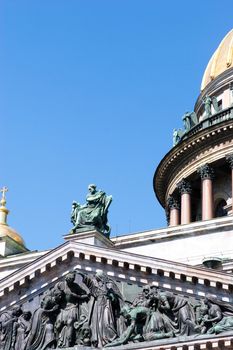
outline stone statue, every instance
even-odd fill
[[[57,317],[55,325],[55,329],[57,334],[57,344],[59,348],[64,348],[72,346],[76,344],[76,334],[74,325],[76,321],[78,323],[81,316],[87,321],[87,312],[85,313],[84,308],[82,304],[87,302],[89,300],[89,296],[87,292],[78,285],[75,281],[75,270],[66,274],[65,281],[59,282],[55,285],[54,289],[62,292],[64,296],[64,302]]]
[[[92,345],[96,347],[102,347],[113,341],[123,329],[120,318],[120,309],[123,304],[123,298],[119,290],[114,281],[110,279],[107,275],[101,272],[97,272],[92,278],[86,275],[82,274],[83,282],[87,287],[90,291],[92,298],[92,303],[90,312],[92,316],[91,321]]]
[[[212,114],[211,109],[212,104],[215,112],[218,112],[219,110],[218,102],[216,97],[214,96],[211,97],[208,95],[207,94],[203,100],[204,105],[205,109],[205,117],[207,118],[211,116]]]
[[[173,146],[174,146],[180,142],[183,135],[184,135],[184,131],[181,129],[174,129],[173,132]]]
[[[98,230],[108,237],[109,237],[110,233],[110,227],[108,223],[107,215],[108,213],[108,209],[112,201],[112,196],[108,196],[102,191],[96,189],[96,185],[92,184],[88,186],[89,193],[86,198],[86,205],[81,205],[74,201],[72,204],[71,221],[74,226],[70,233],[75,233],[76,230],[84,228],[89,229],[96,229]]]
[[[197,116],[195,112],[186,112],[182,118],[184,125],[184,133],[186,133],[193,127],[198,124],[198,121]]]

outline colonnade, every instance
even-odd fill
[[[191,223],[192,219],[191,202],[192,188],[190,183],[187,179],[182,179],[176,186],[178,190],[180,196],[179,200],[171,195],[167,198],[167,211],[169,219],[169,226],[175,226],[181,224],[187,224]],[[201,179],[201,189],[202,197],[201,195],[202,207],[202,220],[209,220],[214,218],[214,206],[213,189],[214,169],[207,163],[197,169],[197,173],[198,173]],[[229,165],[231,169],[232,175],[232,194],[233,192],[233,154],[229,154],[231,155],[226,156],[226,160]]]

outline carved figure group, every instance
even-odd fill
[[[56,283],[53,288],[44,293],[40,305],[34,312],[24,310],[19,306],[13,306],[11,310],[2,312],[0,316],[0,350],[44,350],[68,348],[78,345],[87,347],[106,348],[137,342],[149,341],[180,336],[202,336],[206,334],[217,334],[233,330],[233,305],[219,300],[208,294],[203,300],[190,302],[187,298],[168,291],[162,291],[153,285],[144,286],[142,290],[131,302],[124,299],[116,283],[107,275],[102,272],[97,272],[94,276],[78,273],[80,282],[76,283],[76,272],[72,271],[67,274],[64,279]]]
[[[70,233],[75,233],[79,229],[92,229],[94,228],[98,230],[108,237],[109,237],[111,229],[108,223],[107,215],[108,213],[108,209],[112,201],[112,196],[107,196],[105,192],[96,189],[96,185],[92,184],[88,186],[89,193],[86,198],[86,204],[82,205],[75,201],[72,203],[71,220],[72,224],[74,225]]]

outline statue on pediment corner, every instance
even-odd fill
[[[88,187],[89,192],[86,198],[86,204],[82,205],[75,201],[74,200],[72,204],[71,219],[72,224],[74,225],[70,232],[71,234],[76,232],[76,230],[83,229],[96,229],[101,232],[107,237],[109,238],[110,233],[111,229],[109,225],[107,216],[109,207],[112,201],[112,196],[107,196],[106,193],[100,190],[97,190],[96,185],[90,184]]]

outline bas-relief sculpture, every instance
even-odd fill
[[[1,313],[0,318],[0,350],[42,350],[71,348],[76,345],[95,348],[112,348],[131,343],[146,342],[169,338],[175,338],[179,336],[202,337],[206,334],[218,334],[233,330],[233,305],[219,300],[209,294],[202,300],[191,300],[168,291],[163,291],[152,285],[145,286],[142,291],[131,301],[125,299],[114,280],[102,272],[98,272],[93,276],[72,271],[67,274],[65,278],[57,283],[41,297],[40,306],[34,310],[27,310],[22,306],[14,305],[12,309]],[[78,275],[79,283],[75,280]]]
[[[105,192],[96,189],[96,185],[91,184],[87,187],[89,192],[86,197],[86,204],[82,205],[75,201],[74,200],[72,204],[71,219],[72,224],[74,225],[70,232],[71,234],[79,231],[85,229],[90,230],[96,229],[101,232],[107,237],[109,238],[110,233],[111,229],[108,223],[107,215],[108,213],[108,209],[112,201],[112,196],[107,196]]]

